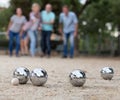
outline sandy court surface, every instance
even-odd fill
[[[0,56],[0,100],[120,100],[120,58],[99,58],[83,57],[72,59],[62,59],[58,57],[53,57],[49,59],[45,58],[40,58],[22,57],[18,58],[14,57],[11,58],[7,56]],[[49,74],[48,80],[44,87],[37,87],[32,85],[30,81],[25,85],[13,86],[12,86],[10,82],[12,77],[13,70],[17,67],[19,67],[20,66],[24,66],[31,70],[37,67],[41,67],[48,71],[48,76]],[[87,79],[86,83],[85,83],[84,87],[73,87],[69,82],[69,77],[68,79],[69,73],[74,69],[81,69],[86,71]],[[113,67],[115,71],[115,75],[112,81],[107,81],[103,80],[100,76],[100,71],[103,66],[113,66]]]

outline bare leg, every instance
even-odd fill
[[[24,55],[24,40],[21,40],[21,54]]]
[[[25,54],[28,54],[29,50],[28,49],[29,38],[27,37],[24,41]]]

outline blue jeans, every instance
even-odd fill
[[[20,47],[20,37],[19,33],[17,33],[10,31],[9,34],[9,46],[10,56],[12,56],[13,49],[13,45],[14,37],[16,40],[15,39],[16,42],[16,57],[19,53]]]
[[[70,42],[70,57],[73,57],[74,55],[74,32],[68,32],[70,33],[65,33],[64,36],[64,45],[63,54],[64,56],[68,56],[68,39]]]
[[[50,40],[51,34],[53,32],[49,31],[42,31],[41,40],[41,45],[42,51],[45,55],[47,52],[47,55],[50,55],[51,53],[51,44]]]
[[[36,49],[37,37],[37,32],[35,31],[29,30],[28,33],[28,35],[30,39],[30,52],[31,56],[35,56]]]

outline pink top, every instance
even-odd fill
[[[33,31],[37,30],[39,26],[41,26],[40,13],[39,13],[35,15],[34,11],[33,13],[32,11],[30,14],[30,21],[32,21],[32,27],[31,25],[30,30],[34,30]]]

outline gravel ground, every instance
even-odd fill
[[[47,58],[41,58],[35,57],[37,58],[26,57],[22,57],[18,58],[14,57],[11,58],[7,56],[0,56],[0,100],[120,100],[120,58],[106,58],[86,57],[81,57],[73,59],[62,59],[59,57],[53,57],[49,59]],[[23,85],[16,86],[12,86],[10,82],[12,78],[12,74],[14,69],[20,66],[24,66],[31,70],[37,67],[41,67],[45,69],[48,73],[48,80],[44,87],[37,87],[32,85],[30,81],[27,84]],[[69,73],[74,69],[81,69],[85,71],[87,76],[87,80],[84,86],[82,87],[73,87],[69,82],[69,77],[68,79]],[[106,66],[111,66],[114,68],[115,74],[113,80],[109,81],[103,80],[100,75],[100,69]]]

